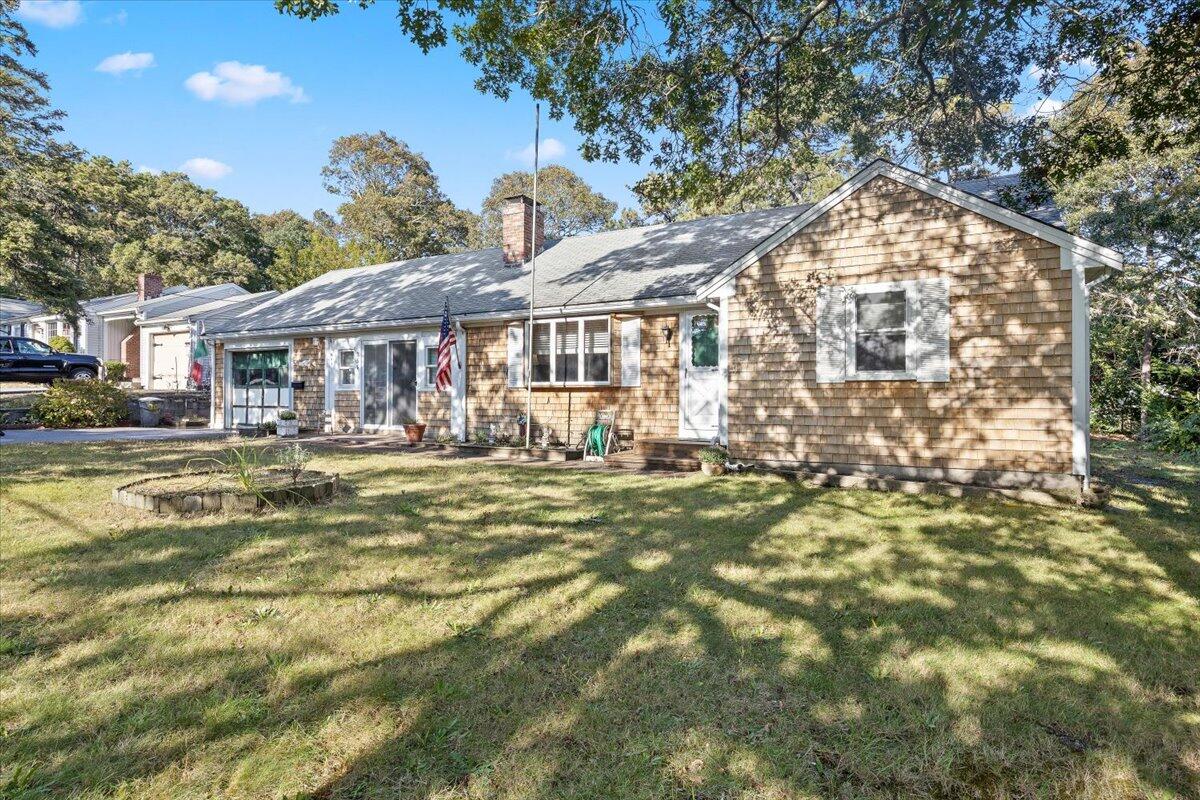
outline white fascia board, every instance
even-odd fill
[[[865,167],[816,204],[784,226],[730,266],[697,293],[701,296],[711,296],[745,269],[754,264],[788,239],[831,210],[875,177],[883,176],[915,189],[1072,251],[1083,261],[1084,266],[1122,269],[1123,259],[1120,253],[1032,218],[881,159]]]
[[[206,335],[214,341],[230,342],[266,336],[291,336],[300,337],[337,334],[347,332],[386,331],[440,327],[440,316],[393,321],[384,320],[291,328],[266,328],[249,331],[227,332],[213,332]],[[577,317],[593,314],[630,312],[648,310],[678,310],[705,306],[705,301],[698,296],[681,296],[596,304],[538,307],[534,317],[543,318]],[[454,319],[461,324],[503,322],[529,319],[528,308],[502,312],[453,315]]]

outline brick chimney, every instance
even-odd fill
[[[544,216],[540,207],[536,216],[536,230],[534,225],[533,200],[524,194],[519,194],[505,199],[502,209],[502,223],[504,262],[509,265],[521,264],[529,260],[535,252],[540,253],[544,246]]]
[[[154,273],[139,273],[137,280],[137,293],[139,302],[159,297],[163,291],[163,280],[160,274]]]

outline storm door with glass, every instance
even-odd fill
[[[416,401],[417,379],[416,342],[411,340],[372,342],[363,344],[363,426],[375,429],[400,426],[409,420],[415,420],[417,412]]]

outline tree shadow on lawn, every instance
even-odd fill
[[[458,796],[599,797],[856,795],[890,797],[1136,795],[1148,789],[1188,796],[1200,792],[1196,714],[1200,631],[1189,572],[1165,569],[1167,581],[1128,544],[1154,536],[1148,527],[1127,538],[1126,516],[942,498],[818,490],[760,478],[708,482],[502,468],[363,459],[352,476],[359,494],[331,507],[252,518],[153,523],[120,536],[58,548],[9,567],[37,572],[56,564],[44,588],[77,599],[97,597],[89,611],[45,624],[58,643],[90,638],[93,646],[38,653],[52,678],[143,659],[174,680],[169,690],[121,699],[102,722],[86,726],[47,717],[13,733],[22,758],[56,758],[48,779],[63,787],[154,779],[216,745],[228,760],[218,793],[306,789],[311,797]],[[336,754],[332,768],[315,732],[380,714],[385,732]],[[184,640],[113,622],[127,617],[188,619],[193,628]],[[272,743],[294,741],[286,757]]]

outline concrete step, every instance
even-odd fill
[[[636,440],[634,444],[634,452],[645,457],[660,459],[695,459],[699,450],[706,446],[707,442],[662,438],[646,438]]]
[[[635,452],[623,452],[607,456],[603,462],[607,465],[624,469],[652,471],[696,471],[700,469],[700,462],[695,458],[679,458],[651,456]]]

